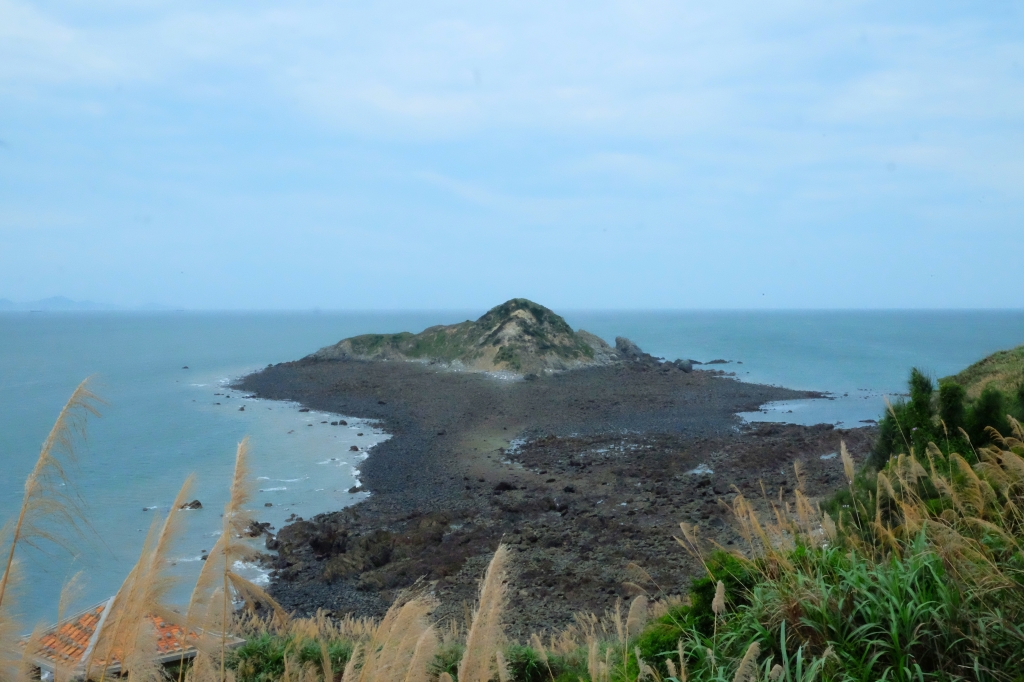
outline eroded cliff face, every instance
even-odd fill
[[[453,325],[431,327],[417,334],[406,332],[388,335],[372,334],[353,337],[319,350],[310,357],[316,360],[379,360],[422,361],[442,364],[457,369],[476,371],[504,371],[522,374],[534,374],[549,370],[557,371],[629,361],[628,357],[598,337],[583,330],[574,331],[563,318],[547,308],[526,299],[516,298],[497,306],[475,321],[468,321]]]

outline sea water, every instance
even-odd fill
[[[826,399],[769,403],[756,412],[740,414],[747,420],[806,424],[829,423],[849,428],[879,419],[885,411],[885,399],[900,400],[905,394],[910,371],[914,366],[936,379],[955,373],[995,351],[1024,344],[1024,311],[732,311],[576,313],[565,316],[576,329],[581,327],[613,342],[615,334],[626,336],[653,355],[669,359],[728,360],[726,364],[698,365],[697,369],[718,369],[741,380],[826,393]]]
[[[100,419],[91,420],[77,470],[71,473],[90,525],[74,543],[74,558],[59,550],[21,552],[22,593],[20,604],[28,624],[53,619],[61,584],[78,570],[87,577],[79,606],[97,602],[113,594],[136,559],[151,522],[165,513],[186,476],[195,472],[198,481],[191,497],[201,501],[204,508],[187,514],[187,530],[172,554],[181,583],[171,597],[180,603],[218,535],[238,441],[249,435],[255,491],[251,505],[256,519],[279,527],[294,515],[305,518],[357,502],[367,494],[347,492],[358,483],[358,463],[389,434],[358,416],[300,412],[297,404],[256,400],[226,387],[231,380],[269,364],[296,359],[342,338],[360,333],[409,331],[478,317],[483,311],[383,313],[4,313],[0,322],[0,519],[11,519],[21,501],[23,483],[60,408],[80,380],[94,374],[93,389],[106,401]],[[771,404],[746,419],[853,425],[881,416],[885,396],[902,394],[910,367],[917,366],[936,377],[950,374],[996,350],[1024,343],[1024,311],[916,312],[575,312],[565,314],[572,327],[592,331],[614,344],[615,336],[627,336],[656,357],[730,361],[708,367],[734,373],[738,379],[827,392],[830,399]],[[265,578],[255,567],[239,567],[256,581]],[[330,425],[341,418],[350,422],[347,427]]]
[[[187,313],[0,313],[0,521],[14,517],[21,502],[24,482],[61,407],[81,380],[92,376],[91,389],[105,401],[100,419],[89,419],[87,439],[79,449],[79,469],[70,472],[90,525],[74,543],[75,559],[58,549],[20,552],[23,592],[19,604],[28,624],[54,619],[61,585],[78,570],[87,578],[79,605],[93,604],[112,595],[136,560],[152,521],[162,519],[188,474],[196,474],[195,489],[188,498],[200,500],[204,508],[186,513],[186,531],[172,553],[180,584],[170,598],[178,604],[188,600],[188,588],[201,568],[203,552],[211,549],[219,534],[238,443],[249,436],[254,518],[278,528],[293,515],[304,518],[359,502],[367,493],[348,493],[358,483],[357,466],[375,444],[388,437],[376,424],[352,416],[302,412],[298,404],[255,400],[226,387],[232,380],[272,363],[297,359],[344,337],[375,329],[398,330],[466,319],[453,313],[381,315]],[[265,580],[265,575],[251,566],[238,568],[250,579]],[[348,426],[331,426],[330,421],[347,420]]]

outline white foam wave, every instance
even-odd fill
[[[289,489],[286,487],[281,486],[283,487],[274,487],[270,488],[260,489],[259,492],[266,492],[283,491]]]
[[[260,586],[269,584],[269,571],[252,562],[235,561],[233,565],[234,571],[239,574],[248,579],[253,583]]]

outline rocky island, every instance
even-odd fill
[[[452,325],[431,327],[420,333],[370,334],[353,337],[317,351],[308,358],[317,361],[342,360],[382,361],[387,360],[421,361],[451,369],[462,370],[535,374],[650,359],[626,338],[617,338],[615,350],[602,339],[584,330],[574,331],[562,318],[547,308],[526,299],[516,298],[494,308],[477,320]],[[688,371],[693,367],[687,363],[682,366]]]
[[[613,346],[585,331],[572,329],[558,314],[527,299],[512,299],[475,320],[413,333],[364,335],[346,339],[295,362],[274,365],[244,378],[237,387],[264,398],[296,400],[306,407],[378,420],[393,437],[375,448],[360,468],[369,499],[343,510],[292,523],[267,539],[267,561],[273,569],[271,592],[287,609],[307,614],[321,608],[339,614],[380,615],[399,590],[420,579],[430,582],[451,616],[461,616],[460,603],[472,603],[483,568],[500,540],[513,549],[515,590],[507,631],[513,637],[569,623],[578,611],[603,612],[638,583],[653,594],[680,594],[699,569],[671,538],[681,520],[700,524],[703,533],[728,548],[738,540],[727,506],[737,492],[754,499],[798,485],[793,462],[800,462],[800,484],[810,496],[829,494],[843,482],[841,462],[833,456],[843,438],[856,460],[868,455],[875,429],[838,430],[830,426],[744,425],[736,414],[775,400],[821,397],[812,393],[740,382],[718,370],[695,370],[690,360],[665,361],[647,354],[623,337]]]

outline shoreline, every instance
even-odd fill
[[[284,527],[266,545],[278,553],[264,558],[273,571],[270,591],[288,610],[309,613],[321,607],[337,614],[380,615],[398,591],[423,576],[447,605],[473,600],[482,563],[500,540],[513,547],[523,608],[508,630],[514,636],[567,623],[576,610],[602,611],[624,594],[625,566],[635,560],[666,585],[676,585],[696,573],[670,536],[680,520],[691,519],[707,524],[728,544],[732,530],[714,499],[728,500],[732,484],[753,494],[757,477],[786,485],[778,473],[800,458],[814,477],[813,494],[822,494],[838,484],[841,464],[818,457],[836,450],[842,436],[856,457],[866,455],[873,432],[870,428],[838,430],[829,425],[806,427],[764,423],[744,424],[738,414],[774,400],[818,398],[821,394],[743,382],[713,370],[687,373],[659,363],[627,364],[581,369],[527,381],[501,381],[473,373],[438,372],[418,363],[306,360],[272,366],[242,378],[235,387],[265,398],[294,400],[311,409],[381,420],[381,429],[393,435],[361,463],[363,485],[372,495],[352,506]],[[579,566],[590,565],[591,589],[586,597],[579,589]],[[528,609],[527,594],[545,596],[546,612]],[[713,474],[687,473],[704,465]],[[437,617],[459,617],[443,611]]]

